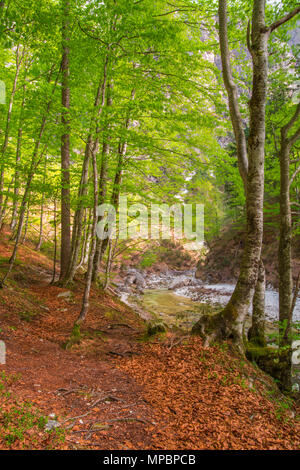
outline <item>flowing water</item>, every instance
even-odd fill
[[[228,301],[230,296],[234,289],[234,285],[230,284],[204,284],[202,293],[201,293],[198,298],[202,302],[208,303],[225,305]],[[278,310],[279,301],[279,297],[278,292],[273,289],[267,288],[265,296],[265,307],[266,319],[269,321],[277,321],[279,309]],[[293,315],[293,320],[299,322],[300,320],[300,297],[298,296],[295,307]],[[175,294],[184,295],[190,297],[191,293],[187,287],[183,287],[175,290]]]

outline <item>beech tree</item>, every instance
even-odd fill
[[[230,338],[240,351],[244,352],[244,344],[243,335],[246,316],[253,298],[259,275],[260,284],[263,284],[262,266],[259,270],[261,254],[263,231],[264,166],[265,152],[265,113],[268,77],[268,41],[271,33],[277,28],[296,15],[300,10],[299,6],[289,13],[269,26],[265,23],[265,0],[253,0],[252,19],[248,26],[247,39],[247,45],[251,55],[253,72],[251,98],[249,102],[249,136],[247,144],[245,139],[242,120],[238,105],[237,89],[233,82],[229,62],[229,52],[226,27],[227,21],[227,0],[219,0],[219,30],[224,82],[227,89],[231,119],[237,144],[240,171],[245,182],[246,202],[246,216],[247,222],[244,253],[239,276],[235,289],[228,303],[223,311],[212,317],[205,315],[194,328],[194,332],[199,330],[204,336],[207,343],[217,339],[222,339]],[[261,296],[262,290],[260,286],[255,302],[261,303]],[[261,305],[257,310],[261,311]]]
[[[69,58],[70,52],[69,48],[70,36],[70,4],[69,0],[62,0],[62,60],[61,64],[62,76],[62,121],[63,133],[61,139],[61,227],[61,244],[60,267],[60,280],[64,279],[67,271],[71,252],[70,211],[70,125],[70,118],[69,114],[70,102],[70,92],[69,77],[70,73],[69,64]]]

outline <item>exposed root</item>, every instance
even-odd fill
[[[245,351],[243,337],[243,324],[237,320],[237,316],[233,306],[231,304],[227,304],[227,306],[221,311],[214,314],[204,314],[192,328],[192,334],[200,336],[204,342],[204,347],[209,347],[212,343],[230,340],[239,352],[243,355]]]
[[[291,350],[287,348],[276,349],[271,347],[264,347],[248,342],[246,350],[246,357],[251,361],[256,363],[263,371],[267,373],[277,381],[280,389],[283,391],[289,391],[291,388]]]

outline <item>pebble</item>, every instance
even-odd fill
[[[60,423],[58,421],[54,420],[48,420],[48,421],[45,426],[45,430],[48,431],[49,431],[58,427],[60,427]]]

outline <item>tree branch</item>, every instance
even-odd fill
[[[298,6],[292,11],[280,19],[276,21],[266,29],[271,32],[272,32],[279,27],[291,19],[297,14],[300,13],[300,6]]]
[[[300,115],[300,102],[299,102],[296,108],[295,112],[291,118],[288,122],[288,123],[284,125],[281,129],[281,134],[284,139],[288,140],[289,144],[290,142],[290,141],[295,139],[295,135],[296,137],[299,130],[292,136],[289,139],[287,136],[288,133],[291,128],[295,123]]]
[[[300,171],[300,164],[294,172],[290,179],[289,185],[291,186],[291,185]]]
[[[246,186],[246,181],[248,170],[248,166],[247,147],[246,140],[241,113],[240,112],[238,100],[238,92],[237,87],[233,79],[230,61],[230,55],[228,43],[227,18],[227,0],[219,0],[219,8],[218,12],[219,18],[219,31],[220,49],[224,84],[227,92],[229,105],[230,114],[236,141],[237,149],[239,170],[245,186]]]

